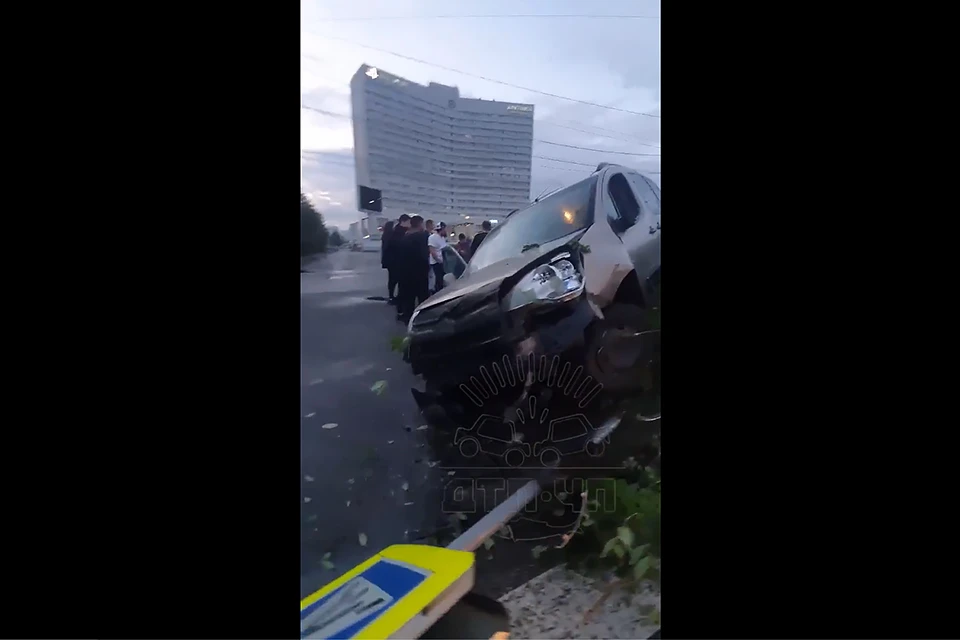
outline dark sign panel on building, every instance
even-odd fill
[[[358,185],[358,195],[359,209],[363,211],[376,212],[382,212],[382,195],[380,190],[375,189],[362,185]]]

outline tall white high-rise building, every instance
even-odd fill
[[[384,215],[394,218],[402,213],[417,214],[450,224],[502,219],[508,213],[529,203],[534,105],[461,98],[457,88],[435,83],[424,86],[363,64],[351,80],[354,144],[357,184],[380,190]]]

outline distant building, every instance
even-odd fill
[[[424,86],[363,64],[351,80],[355,160],[357,184],[382,191],[383,216],[392,219],[403,213],[414,214],[451,224],[467,221],[478,224],[485,219],[502,219],[509,212],[529,203],[534,105],[461,98],[457,88],[435,83]]]
[[[382,230],[389,218],[380,216],[363,217],[359,222],[360,228],[360,234],[363,239],[379,241],[382,236]]]

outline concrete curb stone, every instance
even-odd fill
[[[607,639],[646,639],[659,628],[643,615],[642,611],[652,606],[660,607],[660,591],[641,590],[633,594],[625,589],[618,589],[592,614],[589,622],[584,620],[585,613],[602,597],[602,585],[595,579],[586,577],[561,565],[549,570],[502,596],[499,601],[507,608],[511,618],[510,638],[523,639],[602,638]]]

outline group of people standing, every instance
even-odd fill
[[[431,295],[442,288],[444,271],[442,251],[448,244],[447,238],[448,232],[446,223],[442,222],[435,226],[433,220],[424,220],[422,216],[402,214],[396,222],[392,221],[386,223],[382,231],[381,266],[388,271],[388,303],[397,307],[397,319],[405,323],[409,321],[414,309]],[[489,222],[483,221],[483,231],[475,236],[472,243],[461,233],[454,247],[467,262],[491,228]],[[429,289],[429,274],[432,270],[436,286],[432,293]]]

